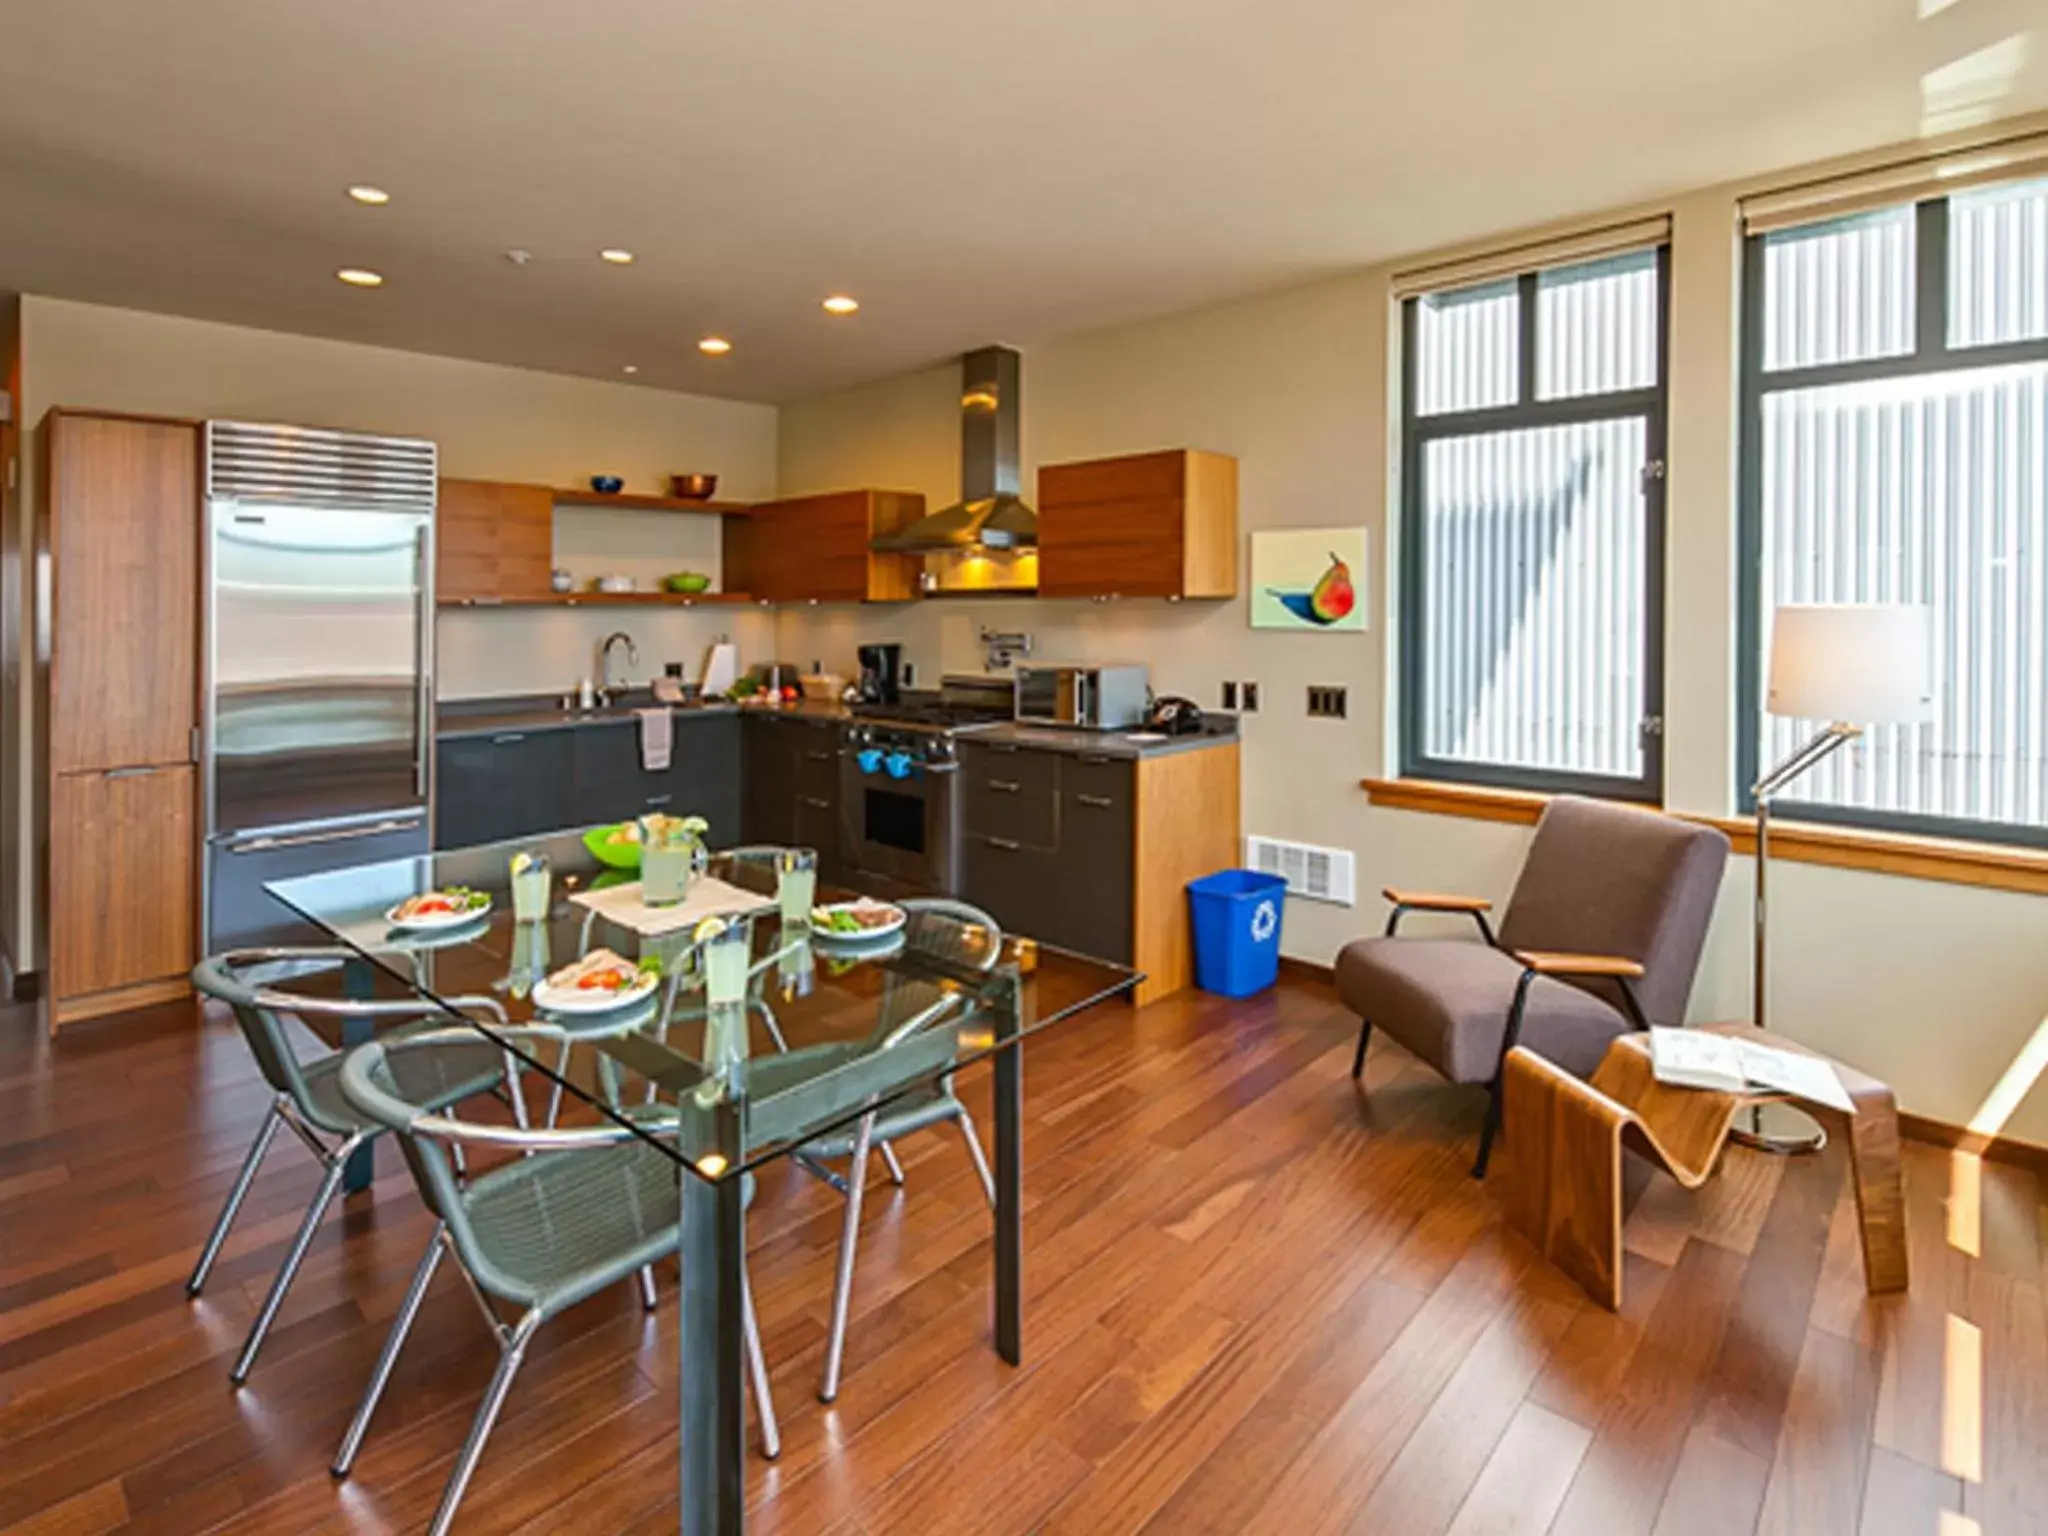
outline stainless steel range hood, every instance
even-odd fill
[[[879,552],[944,553],[975,549],[1005,550],[1035,547],[1037,540],[1037,517],[1019,494],[1020,424],[1020,355],[1013,349],[993,345],[964,355],[961,362],[962,460],[962,500],[929,514],[907,528],[876,538],[870,547]]]

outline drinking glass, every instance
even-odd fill
[[[551,867],[547,854],[537,851],[521,851],[513,855],[510,862],[510,880],[514,920],[519,923],[536,923],[546,916],[551,897]]]
[[[714,1007],[739,1003],[744,1000],[751,956],[750,925],[746,919],[709,918],[695,930],[702,956],[707,1004]]]
[[[807,848],[783,849],[775,858],[778,881],[777,893],[781,919],[785,924],[796,925],[807,923],[816,896],[817,852]]]
[[[685,819],[658,814],[640,818],[641,848],[642,902],[651,907],[675,906],[683,901],[705,854],[698,835],[686,825]]]
[[[550,960],[549,930],[543,922],[515,922],[513,934],[510,968],[506,980],[507,988],[514,999],[524,999],[547,976]]]

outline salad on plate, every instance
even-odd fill
[[[429,891],[408,898],[387,911],[385,915],[388,922],[399,928],[423,929],[449,927],[475,919],[490,911],[492,899],[489,893],[457,885]]]
[[[815,906],[810,913],[810,926],[816,935],[829,940],[852,941],[879,939],[902,928],[907,918],[904,909],[893,904],[863,897],[855,900]]]
[[[661,982],[661,967],[658,956],[650,955],[635,963],[606,948],[599,948],[549,975],[533,994],[536,1004],[561,1012],[595,1012],[637,1001],[651,993]]]

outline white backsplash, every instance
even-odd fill
[[[771,611],[755,607],[655,608],[579,606],[571,608],[515,607],[442,610],[437,627],[437,696],[443,700],[572,691],[583,675],[598,676],[597,645],[605,635],[621,629],[633,638],[641,660],[637,667],[620,669],[638,684],[662,673],[664,663],[680,661],[690,682],[700,675],[707,646],[724,634],[737,644],[741,667],[772,659],[775,626]]]

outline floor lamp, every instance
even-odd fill
[[[1759,1028],[1767,1027],[1767,883],[1771,805],[1777,795],[1873,724],[1923,722],[1931,718],[1930,610],[1912,605],[1780,606],[1773,621],[1766,712],[1775,716],[1828,722],[1756,782],[1752,789],[1755,812],[1753,1018]],[[1752,1108],[1749,1125],[1733,1133],[1745,1145],[1782,1154],[1816,1151],[1825,1144],[1825,1132],[1812,1117],[1788,1103]]]

